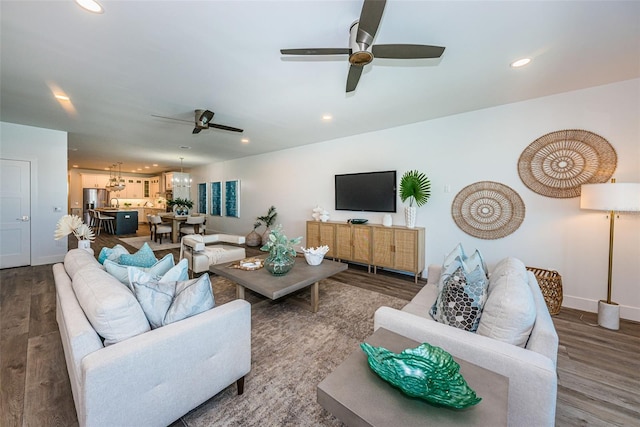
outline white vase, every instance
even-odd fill
[[[386,214],[383,216],[383,220],[382,222],[383,226],[388,227],[392,226],[392,218],[390,214]]]
[[[406,207],[405,208],[405,222],[407,227],[409,228],[413,228],[415,227],[416,215],[416,210],[417,210],[415,206],[408,206]]]
[[[78,240],[78,249],[84,249],[92,252],[91,247],[90,248],[91,241],[89,240]]]

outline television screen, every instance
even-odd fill
[[[396,212],[396,171],[384,171],[380,172],[359,173],[335,175],[335,209],[340,210],[382,212]]]

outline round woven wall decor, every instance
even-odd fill
[[[518,229],[525,217],[525,206],[521,198],[514,190],[507,186],[496,182],[488,181],[482,181],[470,185],[462,189],[455,197],[452,204],[452,216],[458,227],[468,234],[483,239],[498,239],[506,236]]]
[[[537,139],[522,152],[518,164],[518,172],[524,184],[533,191],[544,196],[556,198],[570,198],[579,196],[582,184],[601,183],[608,182],[616,169],[617,157],[615,150],[605,138],[591,132],[583,130],[563,130],[549,133]]]

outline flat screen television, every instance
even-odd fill
[[[396,212],[396,171],[381,171],[379,172],[357,173],[335,175],[335,210],[359,211],[380,212]]]

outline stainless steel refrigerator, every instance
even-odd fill
[[[108,207],[108,193],[106,189],[88,188],[83,188],[83,216],[85,224],[90,224],[89,209],[93,209],[97,208]]]

